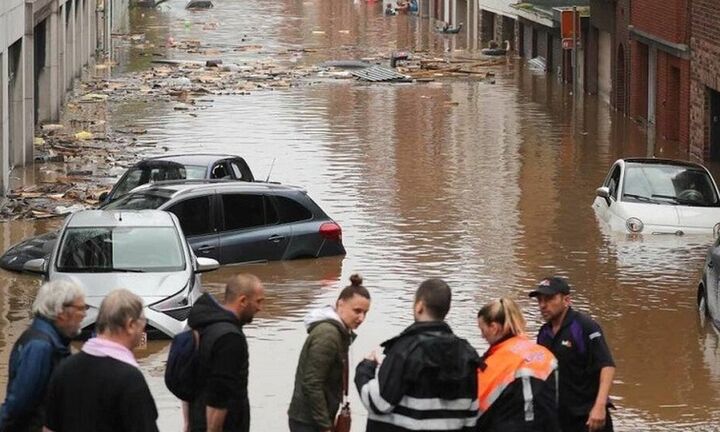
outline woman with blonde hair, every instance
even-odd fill
[[[478,324],[483,336],[490,345],[483,357],[478,373],[478,398],[480,417],[478,424],[478,432],[559,432],[557,413],[557,361],[550,351],[530,340],[525,333],[525,320],[520,309],[514,301],[508,298],[501,298],[485,305],[478,313]]]

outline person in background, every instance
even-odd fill
[[[45,425],[47,431],[58,432],[92,431],[97,432],[124,431],[141,432],[158,432],[156,422],[158,415],[155,403],[144,377],[139,368],[132,351],[143,340],[146,321],[143,312],[144,307],[143,300],[135,294],[125,289],[115,289],[104,298],[100,306],[96,322],[97,337],[89,339],[83,346],[81,351],[67,359],[56,369],[49,384],[46,402],[47,410]]]
[[[478,399],[480,414],[478,425],[478,432],[559,432],[556,391],[557,373],[557,361],[550,351],[528,339],[525,330],[525,320],[519,307],[511,299],[503,298],[484,305],[478,313],[478,325],[484,339],[491,345],[482,358],[482,362],[478,370]]]
[[[609,402],[609,394],[615,371],[615,364],[601,328],[590,316],[574,310],[571,306],[570,287],[564,278],[555,276],[543,279],[529,295],[537,299],[541,315],[546,322],[539,330],[537,342],[550,350],[558,360],[559,380],[559,415],[562,432],[613,432],[613,426],[609,410],[612,406]]]
[[[387,3],[386,7],[384,12],[385,16],[392,16],[396,15],[396,12],[392,5],[392,3]]]
[[[64,281],[52,281],[42,285],[32,306],[33,320],[29,328],[24,331],[13,346],[9,360],[8,382],[5,402],[0,409],[0,432],[41,431],[44,423],[44,400],[47,387],[51,374],[59,362],[70,355],[69,343],[71,338],[79,334],[81,323],[86,314],[85,296],[81,288],[73,283]]]
[[[354,331],[364,322],[371,304],[369,291],[362,285],[362,278],[356,274],[350,277],[351,284],[341,291],[334,307],[328,306],[310,311],[304,320],[308,335],[301,351],[296,371],[293,395],[288,412],[290,432],[332,432],[335,415],[343,398],[343,387],[347,385],[348,361],[348,350],[355,337]]]

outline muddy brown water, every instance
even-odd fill
[[[219,292],[226,277],[237,271],[255,272],[266,282],[267,307],[247,329],[251,356],[250,389],[253,431],[286,431],[286,416],[297,358],[305,335],[301,317],[310,309],[332,302],[351,273],[361,271],[373,297],[371,311],[352,350],[353,362],[410,323],[413,288],[426,277],[444,277],[455,290],[449,321],[457,333],[466,338],[481,352],[486,348],[474,321],[479,306],[502,295],[516,298],[524,309],[533,335],[541,323],[535,306],[525,294],[545,274],[567,275],[575,288],[574,305],[594,315],[603,325],[619,369],[611,392],[618,409],[615,414],[617,430],[716,430],[720,414],[720,340],[713,330],[699,325],[694,295],[709,238],[633,239],[606,234],[590,209],[594,191],[615,159],[628,156],[683,156],[672,143],[649,144],[645,133],[594,97],[585,97],[573,115],[573,101],[566,88],[549,76],[531,72],[514,60],[497,68],[496,84],[464,79],[420,84],[366,84],[345,80],[321,80],[287,90],[258,92],[245,96],[215,96],[192,116],[163,104],[120,103],[110,106],[112,127],[138,126],[149,129],[139,142],[157,142],[157,147],[140,147],[139,156],[161,153],[163,145],[174,152],[211,151],[237,153],[246,158],[258,177],[264,178],[275,161],[270,179],[302,186],[343,228],[347,257],[229,267],[203,276],[209,291]],[[156,11],[133,10],[131,25],[134,32],[145,32],[158,47],[152,50],[177,58],[196,59],[203,56],[162,49],[166,38],[197,39],[215,50],[206,56],[236,63],[278,53],[284,62],[312,64],[325,60],[359,58],[398,49],[423,49],[442,55],[465,47],[464,33],[454,37],[427,34],[426,21],[406,16],[383,18],[380,4],[331,0],[269,2],[217,0],[214,10],[187,13],[181,0],[171,0]],[[35,277],[2,272],[0,296],[0,393],[4,394],[9,348],[29,322],[28,311],[40,282]],[[137,353],[158,405],[161,431],[180,430],[180,407],[161,382],[168,341],[152,341],[147,349]],[[49,230],[61,221],[16,221],[0,225],[0,246],[4,249],[26,237]],[[121,64],[115,74],[147,67],[152,54],[134,47],[117,50]],[[363,430],[365,412],[353,390],[354,431]],[[263,48],[235,50],[240,45],[257,45]]]

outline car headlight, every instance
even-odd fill
[[[642,232],[644,226],[641,220],[635,217],[632,217],[627,219],[626,223],[626,227],[630,233],[637,233]]]
[[[717,223],[713,228],[713,233],[715,238],[718,238],[720,235],[720,223]]]
[[[183,309],[191,306],[189,297],[194,279],[192,276],[187,285],[177,293],[150,306],[151,309],[160,312],[165,312],[179,309]]]

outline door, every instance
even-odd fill
[[[603,185],[609,189],[610,198],[606,199],[598,196],[595,200],[594,205],[595,208],[599,217],[606,222],[608,222],[610,218],[611,210],[612,205],[617,201],[621,174],[621,168],[619,164],[615,164],[611,170]]]
[[[226,193],[221,195],[222,220],[223,224],[220,234],[221,264],[259,261],[282,260],[293,230],[288,224],[280,224],[276,208],[268,198],[261,194]]]
[[[609,103],[612,83],[611,82],[611,70],[612,48],[612,41],[611,34],[608,32],[600,30],[598,34],[598,93],[600,97],[604,102]]]
[[[709,88],[710,104],[709,131],[710,151],[711,159],[715,161],[720,161],[720,92],[710,89]]]
[[[220,254],[219,239],[216,226],[212,202],[215,195],[203,195],[205,196],[192,197],[179,202],[168,207],[166,210],[175,214],[178,218],[186,238],[197,257],[205,257],[220,260]]]

